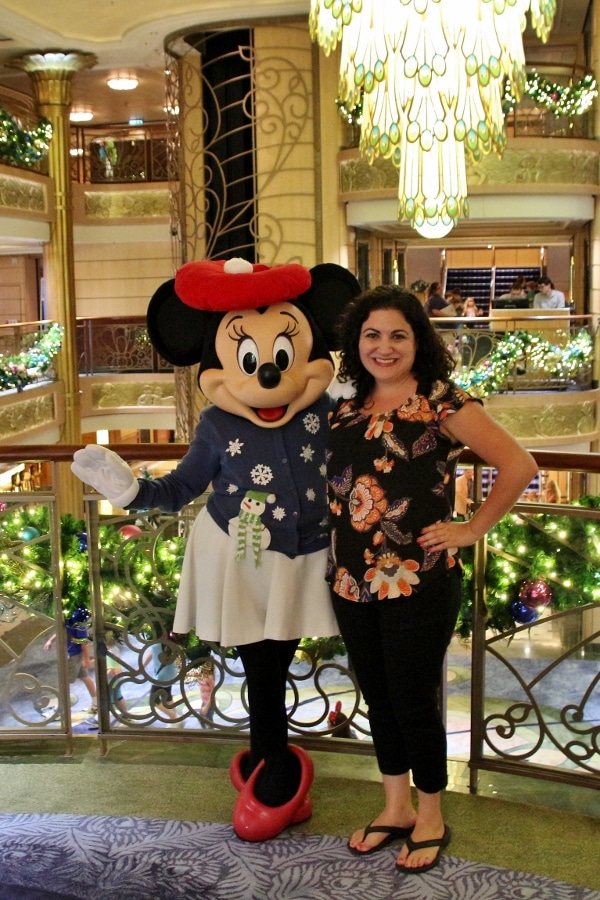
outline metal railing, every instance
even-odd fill
[[[60,515],[53,486],[41,483],[38,491],[4,493],[0,509],[0,741],[47,737],[72,742],[78,734],[96,733],[104,750],[111,740],[247,740],[248,714],[244,673],[234,651],[171,632],[178,578],[189,528],[204,498],[173,517],[150,511],[127,515],[101,511],[98,494],[87,494],[85,524]],[[472,616],[472,630],[465,658],[470,670],[471,789],[476,790],[478,771],[493,770],[600,788],[600,701],[598,697],[600,642],[600,604],[577,577],[583,559],[595,571],[600,560],[594,539],[600,508],[519,503],[513,511],[514,527],[528,527],[554,544],[547,557],[574,554],[572,579],[566,569],[548,570],[547,582],[575,594],[569,609],[546,607],[535,622],[489,630],[485,586],[493,584],[493,565],[513,566],[509,576],[518,587],[527,576],[532,553],[508,549],[492,534],[477,544],[467,570],[466,616]],[[367,713],[340,638],[318,641],[308,638],[291,667],[288,684],[289,728],[307,747],[372,754]],[[84,711],[91,702],[80,682],[69,683],[64,612],[91,610],[99,714],[91,721]],[[186,450],[185,445],[113,445],[114,450],[139,468],[151,470],[156,463],[176,462]],[[534,454],[541,468],[582,472],[595,482],[600,474],[600,454],[566,454],[542,452]],[[44,470],[71,459],[74,447],[6,447],[0,453],[4,465],[33,460],[42,461]],[[170,683],[174,709],[162,702],[149,652],[155,643],[162,643],[161,653],[175,664]],[[466,451],[460,463],[475,465],[475,504],[481,501],[485,467]],[[448,681],[445,706],[452,706],[452,682]],[[51,650],[46,649],[50,634],[59,636]]]
[[[514,310],[475,319],[466,319],[462,317],[439,317],[431,320],[456,360],[455,378],[467,389],[490,379],[493,373],[493,393],[508,392],[567,389],[583,390],[591,388],[594,378],[594,347],[597,336],[596,316],[588,315],[560,315],[545,311],[527,311],[530,315]]]
[[[149,339],[145,317],[137,316],[116,318],[106,317],[78,318],[76,325],[76,337],[80,374],[85,375],[108,373],[152,373],[173,371],[173,367],[156,352]]]
[[[95,126],[89,125],[71,128],[72,181],[80,183],[101,184],[164,182],[169,181],[166,122],[159,122],[133,126],[125,125]]]

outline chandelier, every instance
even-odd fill
[[[377,157],[390,158],[399,170],[399,217],[427,238],[443,237],[450,232],[461,216],[468,216],[466,158],[476,162],[492,150],[501,155],[507,142],[502,105],[505,78],[509,81],[516,100],[521,97],[527,80],[522,35],[529,10],[533,27],[543,42],[547,39],[555,13],[556,0],[311,0],[309,23],[310,35],[328,55],[341,44],[340,70],[337,101],[341,109],[360,115],[360,152],[371,165]]]

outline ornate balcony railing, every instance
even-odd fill
[[[597,329],[594,316],[588,315],[576,316],[564,311],[520,311],[495,312],[493,316],[474,319],[438,317],[432,320],[456,360],[455,377],[464,388],[481,397],[502,392],[522,392],[536,390],[583,390],[591,388],[594,378],[594,350]]]
[[[103,745],[112,740],[247,740],[248,714],[244,673],[234,650],[203,642],[195,634],[175,635],[172,626],[179,572],[189,528],[204,498],[173,517],[150,511],[127,515],[117,511],[101,512],[98,494],[87,494],[85,523],[61,514],[51,468],[71,459],[74,447],[6,447],[0,453],[3,465],[26,462],[39,476],[0,497],[0,740],[52,738],[70,742],[78,734],[96,734]],[[465,556],[465,591],[457,639],[450,654],[444,701],[449,720],[464,710],[465,691],[471,707],[470,719],[461,719],[458,735],[449,724],[450,756],[460,755],[455,743],[466,733],[472,735],[467,753],[475,791],[478,770],[502,771],[600,788],[600,707],[598,663],[600,652],[599,552],[596,537],[600,515],[600,498],[557,506],[521,501],[503,524]],[[288,684],[289,728],[307,747],[372,753],[367,712],[340,638],[321,641],[308,637],[290,669]],[[87,716],[90,699],[80,681],[69,683],[64,621],[74,614],[79,623],[89,621],[99,705],[98,718]],[[600,474],[600,454],[563,454],[546,452],[535,454],[540,467],[580,472],[595,486]],[[184,445],[116,445],[112,448],[140,470],[182,457]],[[152,688],[157,684],[150,651],[156,642],[176,668],[171,680],[174,709],[173,720]],[[475,505],[481,500],[486,469],[467,453],[462,460],[475,465]]]
[[[173,367],[157,354],[149,340],[145,318],[138,316],[117,318],[104,317],[81,318],[77,320],[76,335],[80,374],[87,375],[110,373],[147,373],[172,371]]]
[[[81,183],[94,184],[111,184],[141,182],[167,182],[169,178],[167,164],[167,132],[165,122],[132,126],[84,126],[71,128],[72,181]]]

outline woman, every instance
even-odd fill
[[[439,283],[432,283],[427,290],[427,299],[425,305],[425,310],[428,316],[435,318],[445,316],[454,315],[455,311],[452,305],[442,294],[442,285]]]
[[[449,380],[453,361],[416,297],[394,286],[381,286],[362,295],[351,304],[341,324],[341,379],[355,383],[354,399],[340,401],[332,417],[328,451],[328,488],[333,525],[328,575],[336,617],[368,708],[374,746],[383,779],[385,806],[371,824],[352,833],[348,847],[356,854],[369,854],[400,838],[407,838],[396,863],[400,870],[420,874],[435,866],[452,836],[442,817],[441,792],[447,785],[446,737],[438,699],[444,657],[454,629],[461,598],[461,577],[457,549],[475,543],[514,505],[537,471],[535,460],[468,395]],[[467,522],[452,521],[455,465],[465,444],[498,471],[488,498]],[[412,804],[410,784],[411,771],[418,802],[416,811]]]

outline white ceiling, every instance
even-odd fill
[[[37,50],[77,50],[95,55],[99,61],[94,68],[80,71],[73,79],[73,106],[92,106],[95,113],[94,124],[127,123],[132,115],[148,121],[164,120],[164,41],[166,37],[196,26],[221,23],[243,24],[243,19],[296,15],[308,17],[309,0],[195,0],[127,0],[0,0],[0,85],[32,95],[27,74],[6,66],[6,62],[22,53]],[[558,0],[552,36],[581,34],[592,0]],[[122,69],[133,70],[139,79],[139,89],[125,94],[112,91],[106,86],[107,76]]]
[[[154,122],[165,118],[164,40],[168,36],[198,26],[221,23],[240,24],[240,16],[256,18],[299,15],[308,17],[309,0],[254,0],[250,3],[232,0],[145,0],[141,2],[118,0],[3,0],[0,4],[0,85],[31,95],[28,75],[6,65],[10,59],[35,50],[74,50],[94,54],[98,61],[94,67],[77,73],[72,82],[73,107],[80,105],[91,106],[96,114],[92,124],[126,124],[133,115]],[[114,92],[106,86],[106,78],[123,70],[133,71],[139,80],[139,88],[130,92]]]

